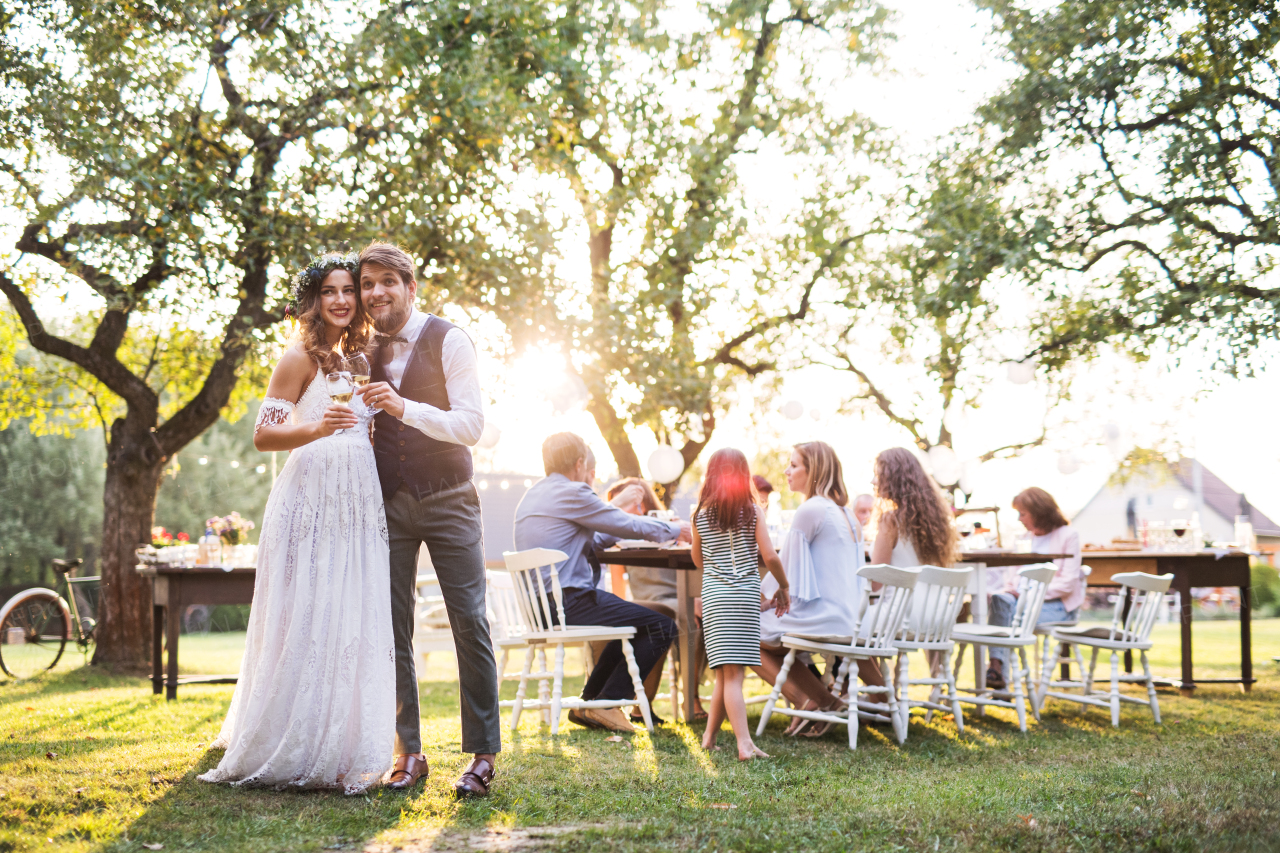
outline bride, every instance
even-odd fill
[[[297,278],[293,293],[300,320],[300,340],[287,351],[275,368],[255,426],[255,446],[261,451],[292,450],[269,496],[261,531],[255,590],[239,680],[221,733],[212,745],[227,750],[216,768],[198,777],[204,781],[281,787],[340,788],[352,795],[375,785],[386,770],[394,736],[395,680],[386,520],[369,432],[372,409],[330,403],[324,374],[341,369],[342,358],[364,350],[372,327],[357,294],[355,255],[325,254],[314,260]]]

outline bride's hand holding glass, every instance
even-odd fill
[[[351,373],[344,371],[326,374],[327,389],[332,401],[320,422],[320,433],[322,437],[331,435],[356,426],[358,422],[354,412],[349,405],[354,389]]]

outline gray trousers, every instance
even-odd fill
[[[415,619],[417,559],[420,544],[425,544],[431,557],[446,606],[458,661],[463,752],[475,754],[498,753],[501,747],[497,669],[486,612],[486,582],[479,497],[472,481],[452,489],[440,491],[420,500],[403,486],[385,503],[389,537],[392,619],[395,644],[397,708],[395,754],[421,753],[419,694],[412,645]]]

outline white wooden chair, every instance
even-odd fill
[[[1068,682],[1068,686],[1080,686],[1080,694],[1050,690],[1051,668],[1057,663],[1047,659],[1042,682],[1045,686],[1037,696],[1038,705],[1042,706],[1047,697],[1110,708],[1112,726],[1119,727],[1120,703],[1124,701],[1148,705],[1157,724],[1161,722],[1158,700],[1146,653],[1151,648],[1150,633],[1163,605],[1164,597],[1173,579],[1173,574],[1157,576],[1145,573],[1135,572],[1114,575],[1112,579],[1121,584],[1110,626],[1088,625],[1054,629],[1052,638],[1058,642],[1091,647],[1093,651],[1088,669],[1080,665],[1082,681],[1077,683]],[[1111,651],[1111,668],[1110,691],[1093,691],[1095,669],[1099,652],[1104,649]],[[1119,666],[1120,653],[1135,651],[1140,654],[1143,671],[1141,675],[1121,674]],[[1145,699],[1120,694],[1121,683],[1143,684],[1148,691]]]
[[[1042,672],[1053,672],[1052,668],[1044,665],[1052,657],[1055,665],[1069,665],[1074,661],[1083,673],[1083,665],[1078,648],[1071,644],[1055,642],[1051,636],[1054,629],[1074,627],[1080,623],[1078,619],[1050,622],[1038,622],[1034,631],[1039,640],[1033,648],[1035,652],[1031,675],[1034,695],[1038,696],[1045,690],[1059,687],[1078,686],[1075,682],[1059,681],[1042,682]],[[1081,565],[1082,576],[1087,579],[1092,573],[1091,566]]]
[[[887,663],[899,655],[894,642],[902,629],[910,599],[920,573],[919,569],[904,569],[876,563],[859,569],[857,574],[869,581],[883,584],[875,601],[871,601],[871,583],[865,583],[858,610],[862,615],[852,637],[808,637],[784,635],[781,642],[788,650],[772,692],[766,702],[757,730],[757,737],[762,735],[773,713],[848,726],[849,749],[856,749],[860,707],[859,694],[883,694],[888,708],[888,718],[881,717],[874,706],[868,705],[873,717],[891,722],[898,742],[902,743],[906,738],[905,721],[900,712],[894,687],[893,666]],[[849,706],[842,710],[826,711],[776,707],[792,665],[800,651],[838,655],[843,659],[836,681],[838,686],[842,679],[848,682]],[[876,659],[886,661],[882,668],[886,686],[872,686],[859,683],[852,660]]]
[[[1026,651],[1037,643],[1034,631],[1048,586],[1057,569],[1050,562],[1020,568],[1017,604],[1011,626],[964,623],[956,626],[952,637],[958,648],[954,669],[960,669],[967,646],[983,647],[998,646],[1017,651],[1009,656],[1009,671],[1005,678],[1011,689],[999,691],[986,687],[984,678],[970,691],[973,697],[963,697],[960,701],[978,706],[979,714],[988,706],[1004,707],[1016,710],[1020,730],[1026,732],[1026,709],[1028,705],[1038,721],[1039,711],[1032,689]]]
[[[911,606],[905,628],[894,644],[898,651],[897,697],[905,732],[911,707],[926,708],[926,720],[930,720],[933,711],[952,711],[958,730],[963,735],[963,715],[951,661],[955,644],[952,636],[973,569],[950,569],[926,565],[919,567],[920,574],[913,591]],[[941,671],[926,678],[911,679],[909,675],[908,652],[918,651],[935,652],[940,657]],[[911,685],[931,685],[929,700],[910,700],[908,694]],[[941,696],[944,687],[948,692]]]
[[[568,560],[564,552],[548,549],[531,549],[525,551],[504,553],[506,571],[510,574],[523,630],[519,638],[527,648],[516,697],[512,704],[511,731],[516,732],[522,711],[526,708],[549,708],[551,734],[558,734],[561,709],[576,708],[607,708],[639,705],[647,730],[653,731],[652,716],[630,641],[637,631],[634,627],[566,625],[562,591],[558,577],[557,564]],[[600,699],[587,701],[579,698],[562,696],[566,645],[619,639],[635,693],[635,698],[619,700]],[[537,702],[526,700],[527,683],[531,678],[539,682],[540,694]],[[548,672],[545,663],[546,646],[555,646],[555,669]],[[542,671],[531,671],[536,651],[544,652]],[[550,699],[544,699],[541,687],[548,680],[552,681]],[[544,568],[548,574],[551,587],[550,597],[543,581]]]
[[[434,571],[422,572],[420,566],[415,585],[416,595],[413,647],[418,677],[423,678],[426,673],[429,656],[432,652],[455,651],[454,640],[444,600]]]

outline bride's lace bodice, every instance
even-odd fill
[[[264,397],[255,427],[255,432],[262,427],[288,422],[296,425],[321,420],[330,403],[326,381],[321,369],[317,367],[317,371],[296,404],[279,398]],[[355,430],[348,430],[340,435],[368,434],[368,426],[376,412],[363,404],[361,398],[354,396],[350,404],[360,424]]]

